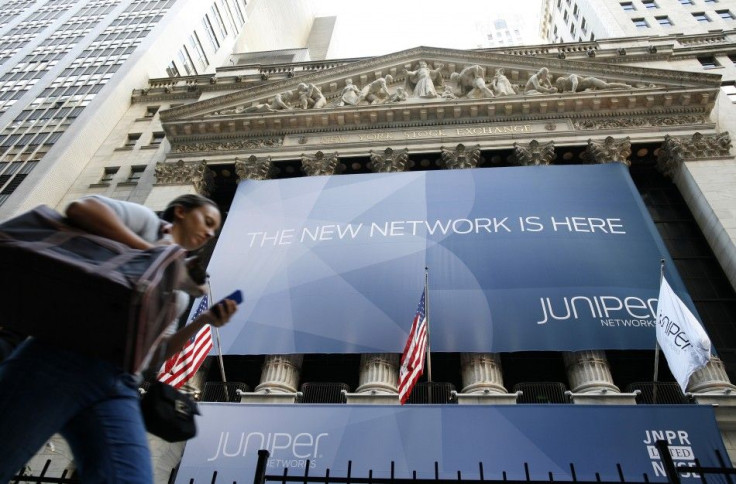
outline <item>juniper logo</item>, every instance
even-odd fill
[[[263,432],[221,432],[217,447],[213,455],[206,460],[210,462],[225,458],[239,458],[256,455],[258,450],[264,449],[269,451],[270,455],[268,466],[282,468],[286,467],[293,468],[305,468],[308,460],[311,467],[315,467],[318,459],[322,457],[320,447],[324,444],[324,440],[329,437],[329,433],[311,433],[305,432],[301,433]]]
[[[657,441],[663,440],[667,442],[670,454],[676,466],[681,467],[693,467],[696,465],[694,452],[687,432],[683,430],[654,430],[645,430],[645,437],[643,441],[650,459],[655,476],[666,476],[665,468],[656,445]],[[681,473],[680,478],[699,478],[701,475],[694,473]]]
[[[611,326],[654,327],[655,321],[657,298],[645,299],[631,296],[622,298],[610,295],[601,295],[599,296],[574,296],[558,298],[544,297],[539,298],[541,317],[536,323],[540,325],[546,324],[552,321],[572,321],[584,318],[600,319],[602,325]]]

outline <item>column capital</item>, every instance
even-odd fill
[[[339,154],[336,152],[330,154],[326,154],[321,151],[318,151],[312,156],[304,154],[301,155],[302,167],[303,172],[308,176],[332,175],[336,174],[339,164]]]
[[[622,163],[627,166],[631,166],[630,156],[631,154],[631,145],[629,137],[617,140],[610,136],[601,141],[595,141],[589,138],[587,147],[583,155],[590,162],[596,164],[600,164],[616,162]]]
[[[457,169],[476,168],[480,162],[481,154],[480,144],[473,147],[467,147],[463,144],[459,144],[454,148],[447,148],[443,146],[441,148],[441,157],[443,165],[447,169]]]
[[[674,137],[667,134],[657,156],[657,168],[668,177],[673,177],[686,160],[708,159],[729,156],[731,145],[730,136],[727,131],[707,136],[697,132],[688,137]]]
[[[244,160],[235,157],[235,170],[240,180],[250,179],[253,180],[262,180],[270,178],[274,169],[270,155],[260,159],[254,155],[252,155]]]
[[[513,143],[514,154],[517,164],[525,166],[538,165],[548,165],[552,163],[556,157],[554,149],[554,142],[552,141],[542,144],[536,140],[532,140],[528,145],[523,146],[516,142]]]
[[[400,172],[405,171],[408,161],[408,147],[397,151],[389,147],[382,152],[375,152],[370,149],[370,162],[369,167],[372,171],[377,173],[394,172]]]
[[[207,166],[206,160],[195,162],[185,162],[181,159],[173,163],[169,162],[158,162],[155,167],[155,176],[157,185],[180,185],[191,184],[199,194],[209,196],[209,191],[213,184],[214,174]]]

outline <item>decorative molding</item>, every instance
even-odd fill
[[[457,169],[474,168],[478,167],[481,157],[481,152],[480,145],[476,145],[468,150],[462,143],[457,145],[454,149],[441,147],[441,159],[445,168],[452,169]]]
[[[248,179],[255,180],[262,180],[270,178],[272,176],[274,169],[270,155],[260,159],[253,155],[249,156],[245,161],[235,157],[235,170],[240,180]]]
[[[370,152],[370,160],[369,167],[372,171],[377,173],[394,172],[398,172],[405,171],[408,161],[408,148],[395,151],[390,147],[385,149],[382,153],[377,153],[372,150]]]
[[[203,195],[208,196],[214,180],[214,173],[207,166],[206,159],[199,162],[185,162],[181,159],[174,163],[158,162],[155,167],[155,172],[156,184],[161,185],[169,185],[192,184],[197,192]]]
[[[698,125],[707,123],[707,115],[672,115],[670,116],[644,117],[633,117],[608,119],[574,120],[573,127],[578,130],[589,130],[612,129],[633,128],[671,126],[684,125]]]
[[[616,140],[612,137],[608,135],[602,142],[589,139],[587,147],[582,157],[590,162],[598,164],[618,162],[631,167],[631,162],[629,158],[631,154],[631,144],[629,136],[620,140]]]
[[[302,167],[303,172],[308,176],[332,175],[335,174],[339,164],[339,156],[338,152],[326,155],[321,151],[317,151],[314,156],[310,156],[303,154],[301,155]]]
[[[172,151],[176,153],[209,152],[222,151],[236,151],[268,148],[273,149],[279,148],[283,143],[283,137],[271,137],[269,138],[239,139],[214,141],[205,141],[190,143],[178,143],[172,146]]]
[[[522,146],[515,142],[513,143],[514,154],[517,164],[526,166],[533,165],[548,165],[552,163],[556,157],[554,149],[554,142],[550,141],[544,144],[540,144],[537,140],[533,140],[526,146]]]
[[[694,133],[691,137],[674,137],[667,134],[658,155],[657,160],[658,169],[668,177],[673,177],[685,160],[694,160],[726,157],[730,155],[731,142],[729,133],[724,131],[713,135],[704,135],[698,132]]]

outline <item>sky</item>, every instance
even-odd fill
[[[483,47],[484,34],[483,23],[493,22],[500,14],[506,17],[518,15],[537,29],[542,0],[375,0],[359,2],[352,0],[310,0],[316,16],[338,16],[335,35],[335,42],[330,51],[330,58],[356,57],[382,55],[419,46],[465,49]]]

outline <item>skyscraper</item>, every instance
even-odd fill
[[[0,213],[6,215],[24,207],[42,202],[55,205],[129,106],[129,93],[147,78],[191,76],[213,73],[216,66],[224,64],[236,45],[252,50],[305,46],[312,20],[308,8],[301,2],[292,3],[277,17],[272,10],[285,2],[246,2],[242,0],[191,1],[187,0],[115,1],[70,1],[3,1],[4,14],[0,28]],[[268,15],[270,28],[264,31],[255,24]]]

